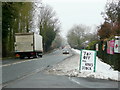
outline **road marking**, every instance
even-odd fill
[[[35,61],[39,60],[40,59],[30,59],[32,60],[28,60],[17,62],[9,64],[1,65],[0,67],[2,67],[14,65],[26,62]]]
[[[76,81],[76,80],[69,77],[69,81],[70,80],[80,85],[80,82]]]

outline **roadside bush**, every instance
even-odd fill
[[[86,48],[86,49],[91,50],[95,50],[95,46],[94,45],[99,41],[93,41],[91,42],[90,42]]]

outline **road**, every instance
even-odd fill
[[[17,62],[13,62],[11,59],[12,62],[3,62],[2,72],[3,71],[2,77],[3,87],[6,88],[118,88],[118,82],[106,80],[102,80],[89,78],[80,78],[76,77],[60,76],[47,74],[44,72],[45,70],[50,68],[54,65],[62,61],[67,58],[72,57],[70,56],[75,55],[71,51],[69,55],[64,55],[62,54],[62,50],[57,50],[52,52],[48,54],[46,54],[42,57],[44,58],[29,59],[19,60]]]

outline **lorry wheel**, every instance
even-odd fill
[[[28,56],[28,59],[30,59],[30,56]]]
[[[42,55],[38,55],[41,57],[42,59]]]
[[[37,58],[39,56],[35,55],[34,54],[33,58]]]

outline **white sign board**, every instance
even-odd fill
[[[120,40],[115,40],[114,49],[114,53],[120,53]]]
[[[99,44],[96,44],[96,51],[100,50],[99,49]]]
[[[81,71],[86,71],[95,72],[96,70],[96,51],[92,50],[81,50],[80,59],[80,71],[83,72]]]

